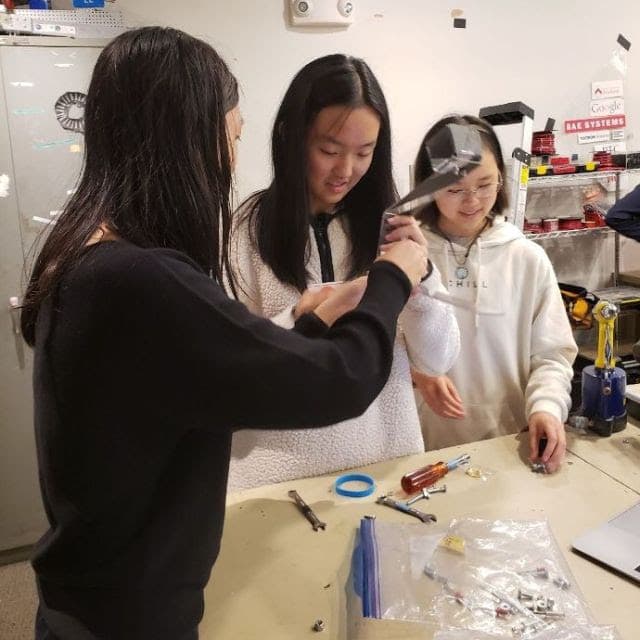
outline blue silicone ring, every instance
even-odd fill
[[[371,495],[375,489],[375,484],[374,480],[371,476],[364,474],[346,474],[337,478],[335,482],[335,491],[338,495],[357,498],[358,497],[365,497]],[[363,489],[348,489],[343,487],[346,483],[355,482],[362,482],[369,485]]]

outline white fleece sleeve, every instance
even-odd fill
[[[295,324],[295,320],[294,313],[295,305],[290,305],[285,308],[280,312],[274,316],[269,319],[275,324],[283,328],[288,329],[292,329]]]
[[[572,366],[578,351],[566,313],[553,268],[549,260],[545,257],[539,277],[538,297],[531,337],[530,373],[525,392],[525,408],[527,420],[534,412],[543,411],[551,414],[563,422],[566,421],[571,404],[570,390],[573,373]]]
[[[433,270],[430,276],[420,284],[416,293],[411,296],[399,318],[399,322],[404,335],[410,360],[412,367],[425,374],[435,376],[445,374],[454,364],[460,349],[460,336],[457,322],[451,305],[432,297],[437,292],[447,292],[441,281],[441,277],[437,267],[433,264]]]
[[[292,329],[295,323],[294,313],[295,303],[291,303],[291,299],[285,299],[283,292],[283,286],[277,279],[269,267],[265,265],[256,249],[251,241],[248,223],[244,220],[234,228],[230,246],[230,262],[236,277],[236,284],[238,300],[247,306],[249,310],[258,315],[269,318],[277,325],[287,329]],[[238,212],[238,219],[242,215]]]

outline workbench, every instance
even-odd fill
[[[200,640],[292,640],[383,639],[428,640],[434,634],[422,625],[392,621],[363,619],[354,626],[346,618],[345,588],[356,531],[363,516],[372,515],[387,521],[420,523],[411,517],[375,503],[376,496],[399,489],[401,475],[419,467],[465,453],[471,454],[471,463],[492,473],[485,480],[471,477],[460,468],[446,475],[447,493],[432,497],[427,508],[438,516],[438,526],[446,526],[452,518],[475,517],[486,519],[547,519],[597,624],[615,624],[623,640],[638,640],[637,608],[640,601],[640,586],[572,552],[570,543],[581,533],[631,506],[640,499],[640,429],[630,424],[624,431],[609,438],[568,434],[568,456],[560,471],[551,475],[532,473],[527,462],[527,434],[512,435],[379,463],[358,469],[376,479],[376,492],[367,498],[351,499],[336,495],[333,486],[337,473],[256,488],[229,495],[221,552],[205,593],[205,613],[200,628]],[[326,530],[314,531],[286,492],[295,489],[327,525]],[[327,628],[321,633],[313,632],[312,625],[320,618]]]

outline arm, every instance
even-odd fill
[[[430,273],[414,291],[400,317],[400,324],[404,333],[409,357],[414,370],[433,376],[441,375],[450,369],[458,355],[460,344],[459,330],[451,305],[435,299],[434,294],[446,295],[446,290],[442,283],[440,274],[436,266],[432,264]],[[417,220],[411,215],[397,215],[388,219],[387,224],[391,230],[385,237],[385,243],[380,246],[381,252],[386,252],[403,240],[410,239],[427,249],[427,242]]]
[[[578,352],[557,284],[554,271],[547,257],[543,256],[542,268],[539,275],[540,283],[531,336],[530,374],[525,392],[525,409],[530,431],[531,460],[538,460],[538,443],[541,437],[547,437],[548,443],[541,459],[551,472],[561,464],[565,449],[564,423],[567,418],[571,403],[570,392],[573,373],[572,365]]]
[[[623,235],[640,242],[640,184],[635,189],[619,200],[610,208],[606,216],[607,225],[614,229]]]
[[[160,397],[177,402],[185,425],[231,428],[237,425],[249,427],[315,426],[334,423],[361,414],[383,387],[390,370],[397,317],[409,294],[410,282],[397,266],[386,263],[376,264],[371,270],[366,291],[358,307],[338,320],[322,339],[309,339],[248,313],[244,306],[230,299],[210,279],[177,257],[171,261],[157,260],[147,277],[153,278],[152,292],[163,291],[163,296],[149,295],[136,307],[145,311],[142,319],[132,312],[125,320],[143,322],[140,331],[151,348],[144,357],[158,359],[156,366],[148,367],[158,375],[154,382]],[[163,344],[162,354],[154,352],[156,344]]]
[[[441,376],[451,368],[457,357],[460,349],[460,336],[458,326],[452,306],[431,296],[437,291],[445,292],[438,269],[434,264],[432,274],[421,283],[409,300],[400,316],[400,322],[406,341],[410,361],[414,370],[432,376]]]

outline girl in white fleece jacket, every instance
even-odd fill
[[[420,214],[431,260],[438,266],[459,324],[461,336],[461,354],[447,376],[434,377],[415,374],[414,378],[424,402],[419,402],[424,437],[428,448],[433,449],[517,432],[529,426],[530,460],[545,462],[548,472],[557,469],[565,453],[564,423],[570,408],[570,387],[573,363],[577,350],[551,263],[543,249],[528,239],[501,215],[507,204],[504,192],[505,169],[499,142],[490,124],[472,116],[452,116],[440,120],[426,135],[421,148],[447,123],[472,126],[480,133],[484,148],[481,165],[454,185],[443,190]],[[421,150],[415,162],[416,182],[431,173],[427,155]],[[538,442],[545,436],[548,442],[542,456],[538,457]]]
[[[275,120],[272,139],[273,181],[267,189],[252,196],[237,214],[231,248],[232,264],[238,282],[237,295],[251,310],[270,318],[280,326],[291,327],[298,316],[314,309],[327,295],[329,288],[313,285],[350,279],[364,274],[376,256],[382,211],[397,198],[392,179],[389,118],[384,96],[373,73],[362,60],[338,54],[313,60],[298,73],[287,90]],[[431,274],[417,289],[403,311],[394,350],[392,370],[386,386],[362,416],[323,429],[290,431],[243,430],[234,434],[229,479],[229,491],[340,470],[425,451],[411,380],[411,368],[433,375],[445,374],[459,351],[459,334],[451,306],[430,297],[435,292],[446,295],[436,267]],[[388,243],[409,239],[422,244],[427,244],[416,220],[400,215],[392,223],[396,228],[385,238]]]

